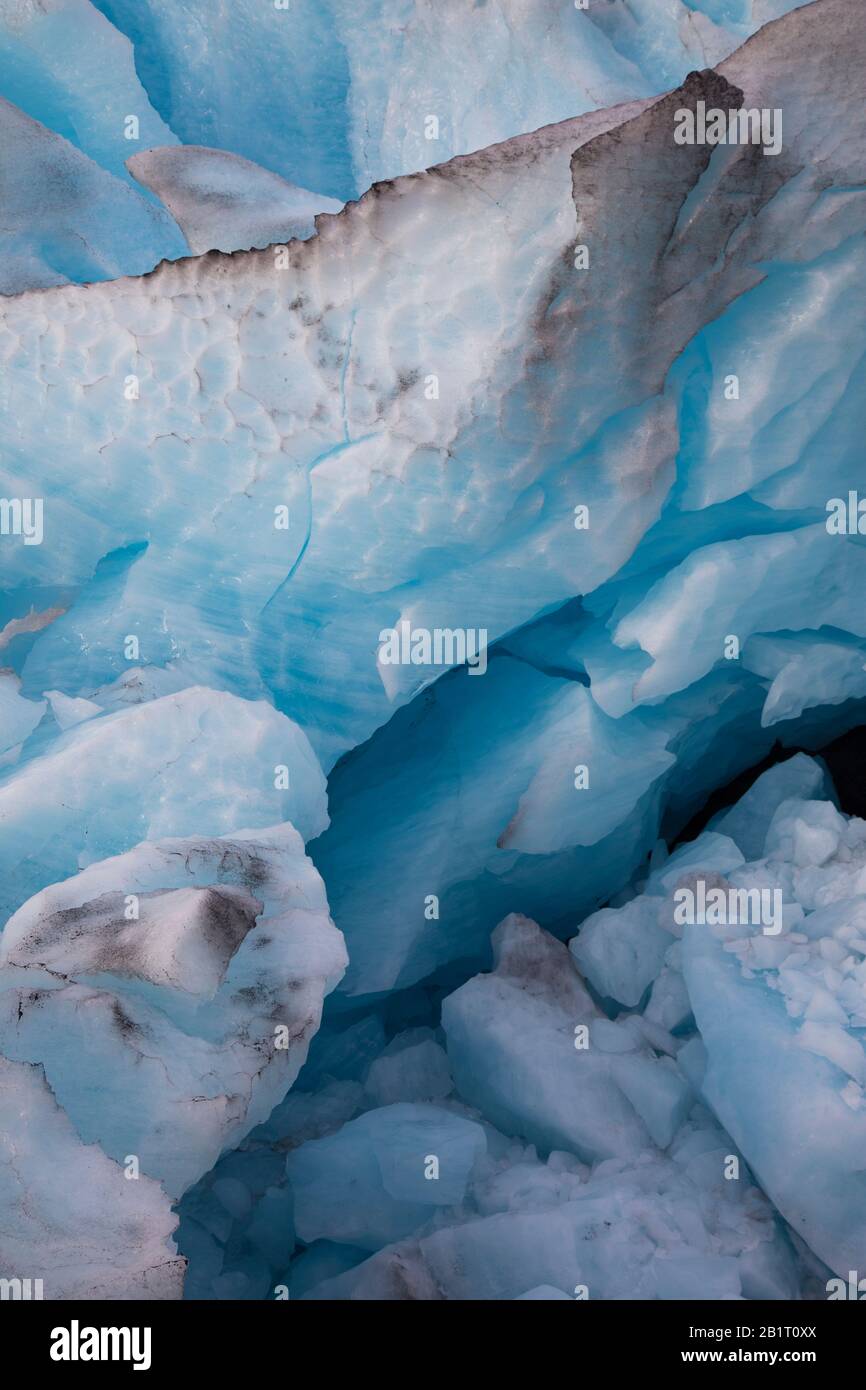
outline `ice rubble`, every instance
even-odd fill
[[[866,1013],[859,931],[866,928],[866,822],[845,818],[825,799],[828,787],[822,765],[799,755],[763,774],[738,805],[716,820],[762,850],[751,861],[716,827],[683,847],[617,912],[623,919],[639,911],[669,942],[650,970],[638,951],[615,985],[603,970],[589,977],[608,994],[604,1010],[592,998],[564,947],[528,920],[512,915],[494,933],[496,969],[461,986],[444,1000],[442,1022],[455,1089],[430,1101],[430,1075],[440,1073],[432,1051],[427,1072],[410,1059],[418,1042],[394,1038],[392,1064],[406,1057],[405,1083],[397,1104],[348,1079],[294,1095],[294,1118],[283,1116],[277,1148],[248,1141],[199,1197],[185,1234],[210,1232],[211,1290],[270,1297],[278,1280],[297,1298],[519,1298],[543,1287],[574,1298],[790,1298],[821,1296],[827,1271],[854,1268],[865,1237],[859,1171],[866,1057],[860,1037]],[[785,928],[777,938],[741,927],[676,926],[673,893],[702,874],[737,888],[778,882],[785,893]],[[246,1194],[267,1182],[270,1208],[284,1192],[282,1236],[266,1254],[256,1234],[256,1197],[233,1221],[230,1176]],[[673,972],[688,991],[688,1007],[673,1033],[653,1017],[651,986]],[[281,1146],[288,1149],[287,1181],[266,1166]],[[580,960],[589,921],[571,944]],[[437,1158],[439,1178],[429,1178],[430,1158]],[[778,1220],[757,1181],[785,1218]],[[585,1025],[586,1047],[574,1042]],[[374,1068],[360,1061],[360,1079]]]
[[[516,1298],[544,1283],[571,1297],[793,1297],[800,1283],[793,1247],[745,1171],[736,1183],[724,1180],[732,1143],[707,1115],[675,1061],[678,1043],[637,1013],[612,1021],[592,1004],[564,948],[526,919],[511,917],[497,929],[498,970],[469,982],[444,1001],[443,1022],[458,1095],[449,1103],[440,1102],[439,1134],[430,1137],[424,1160],[439,1153],[445,1175],[458,1096],[483,1125],[488,1139],[463,1191],[464,1170],[452,1157],[450,1207],[435,1214],[417,1211],[414,1230],[366,1260],[311,1287],[304,1296],[323,1298]],[[365,1146],[393,1107],[373,1111],[340,1127],[332,1138],[305,1142],[288,1154],[288,1185],[312,1170],[316,1156],[330,1144],[344,1171],[361,1185],[350,1210],[367,1212],[382,1179],[365,1176]],[[334,1186],[318,1190],[307,1181],[301,1192],[307,1234],[355,1247],[366,1243],[355,1226],[328,1221]],[[406,1162],[420,1182],[425,1165],[417,1151]],[[588,1048],[575,1047],[574,1030],[588,1024]],[[431,1125],[431,1105],[415,1107]]]

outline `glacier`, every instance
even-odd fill
[[[863,336],[866,33],[858,0],[621,0],[551,7],[539,0],[201,4],[201,0],[0,0],[0,240],[0,1144],[0,1278],[42,1278],[47,1299],[264,1300],[817,1300],[866,1258],[862,1153],[866,1110],[866,684]],[[674,142],[676,112],[781,112],[782,150]],[[51,1171],[59,1152],[72,1180],[59,1192]]]

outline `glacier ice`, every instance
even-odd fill
[[[124,162],[133,149],[127,119],[133,115],[137,122],[136,143],[145,146],[176,144],[177,138],[152,107],[136,73],[135,52],[127,37],[114,27],[89,0],[2,0],[0,7],[0,93],[10,103],[81,151],[91,162],[132,185]],[[131,263],[123,269],[133,274]]]
[[[0,296],[72,282],[111,279],[123,273],[140,274],[149,271],[160,259],[181,257],[189,251],[185,237],[167,211],[100,166],[64,138],[24,113],[0,95],[0,138],[4,147],[2,174],[3,220],[0,237],[3,255],[0,271]]]
[[[616,0],[584,10],[535,0],[429,1],[212,5],[193,0],[1,0],[0,17],[5,268],[0,305],[0,1074],[0,1268],[46,1279],[46,1296],[250,1299],[812,1299],[862,1261],[866,836],[832,740],[864,725],[866,666],[858,499],[863,429],[864,33],[856,0]],[[699,102],[783,111],[782,153],[674,144],[674,113]],[[58,1146],[75,1179],[65,1207],[50,1181],[44,1146]],[[44,508],[38,542],[18,524],[24,497]],[[454,634],[480,642],[469,663]],[[392,659],[399,633],[418,651]]]
[[[222,835],[237,827],[269,826],[282,819],[292,822],[307,840],[327,826],[325,781],[308,741],[298,726],[264,702],[245,702],[224,692],[193,687],[76,724],[30,760],[22,761],[0,785],[0,817],[4,830],[0,861],[3,880],[0,901],[7,916],[35,892],[89,864],[128,849],[141,841],[182,834]]]
[[[4,1210],[0,1237],[0,1266],[3,1276],[41,1282],[41,1297],[54,1300],[105,1299],[164,1299],[181,1297],[186,1262],[176,1253],[171,1237],[177,1220],[159,1183],[147,1177],[129,1183],[122,1166],[109,1158],[97,1144],[84,1143],[57,1102],[39,1064],[17,1062],[0,1055],[0,1201]]]
[[[433,1209],[460,1207],[476,1166],[486,1152],[486,1138],[481,1125],[444,1109],[412,1102],[380,1106],[349,1122],[331,1136],[310,1140],[290,1153],[286,1165],[293,1198],[296,1231],[308,1244],[320,1238],[373,1251],[392,1243],[426,1223]],[[357,1203],[354,1194],[363,1192],[363,1202]]]
[[[197,0],[98,0],[96,6],[135,47],[137,69],[153,105],[183,143],[218,146],[241,154],[299,184],[342,199],[355,197],[374,182],[411,172],[596,107],[674,87],[690,68],[720,61],[761,21],[747,10],[727,16],[710,0],[641,0],[638,6],[617,0],[602,7],[550,6],[543,0],[455,0],[445,22],[434,0],[391,0],[371,6],[344,0],[295,0],[282,11],[246,0],[216,5]],[[775,14],[794,7],[798,0],[776,0]],[[486,60],[480,73],[476,55],[483,46]],[[425,118],[438,115],[435,135]]]
[[[320,213],[339,213],[343,203],[294,186],[269,171],[235,154],[194,146],[167,145],[143,151],[128,158],[127,165],[138,183],[150,189],[176,219],[193,253],[270,247],[272,243],[310,237],[315,231],[315,217]]]
[[[116,858],[103,858],[76,876],[43,890],[11,916],[0,939],[0,1053],[15,1061],[40,1062],[53,1093],[85,1144],[97,1143],[118,1164],[134,1155],[142,1173],[159,1180],[175,1197],[211,1167],[219,1155],[269,1114],[299,1072],[325,996],[346,967],[342,939],[329,918],[323,886],[290,823],[267,830],[240,832],[221,838],[164,839],[144,843]]]

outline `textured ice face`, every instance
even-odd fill
[[[375,182],[417,170],[587,111],[675,86],[690,68],[718,62],[766,16],[673,0],[611,1],[583,10],[540,0],[449,0],[447,12],[429,0],[388,0],[369,11],[348,0],[233,0],[232,4],[198,0],[104,0],[4,0],[0,6],[0,95],[18,111],[5,114],[3,136],[12,158],[4,173],[4,271],[0,293],[143,272],[186,251],[184,238],[157,202],[175,210],[193,251],[240,249],[309,234],[308,208],[320,211],[364,192]],[[131,183],[129,156],[146,167],[154,206],[144,209],[115,183]],[[315,192],[303,199],[287,197],[282,180]],[[168,173],[166,147],[174,148],[184,169]],[[793,8],[797,0],[778,0],[774,14]],[[12,176],[15,164],[29,169],[30,179]],[[231,168],[232,195],[226,199],[226,168]],[[162,167],[154,179],[152,154]]]
[[[505,1],[396,4],[385,24],[352,5],[224,6],[106,1],[100,9],[132,38],[136,61],[97,12],[78,7],[94,43],[71,54],[81,135],[51,133],[62,90],[52,38],[77,7],[55,0],[39,12],[0,6],[3,34],[30,29],[33,51],[12,107],[9,185],[15,285],[115,274],[119,226],[137,271],[159,254],[170,206],[195,248],[304,240],[241,255],[203,254],[134,279],[15,295],[0,305],[2,556],[0,711],[0,1054],[31,1151],[44,1124],[94,1176],[107,1221],[69,1289],[136,1288],[171,1297],[179,1288],[167,1199],[180,1194],[192,1296],[487,1297],[777,1297],[812,1295],[818,1259],[847,1271],[864,1231],[856,1156],[862,1151],[861,825],[840,815],[822,767],[802,755],[780,766],[669,858],[666,846],[719,786],[781,745],[816,747],[863,718],[862,546],[856,526],[826,525],[827,495],[849,498],[862,429],[862,339],[864,118],[857,80],[866,54],[854,0],[788,5],[613,3],[588,12]],[[675,112],[701,103],[783,111],[782,150],[676,145]],[[39,1168],[30,1193],[16,1194],[13,1258],[72,1245],[90,1217],[83,1197],[63,1229]],[[753,934],[675,916],[671,902],[703,885],[727,903],[767,899],[769,915]],[[139,1241],[119,1256],[117,1176],[132,1157],[145,1175]],[[103,117],[85,90],[101,52],[121,54]],[[145,137],[133,157],[114,115],[139,101]],[[412,103],[444,112],[435,162]],[[417,167],[330,215],[322,204]],[[20,498],[39,505],[39,539],[15,523]],[[39,150],[65,185],[26,174]],[[721,62],[753,25],[792,9]],[[481,100],[480,50],[498,99]],[[70,207],[89,215],[86,254]]]
[[[852,609],[861,548],[823,529],[824,461],[812,448],[815,405],[855,404],[844,356],[796,355],[773,387],[788,397],[785,453],[757,451],[736,495],[688,495],[712,466],[716,415],[728,403],[720,449],[734,419],[761,430],[755,389],[725,403],[725,359],[751,381],[741,344],[789,294],[807,295],[815,331],[829,335],[838,313],[822,285],[829,274],[840,295],[859,292],[863,207],[843,190],[860,180],[863,110],[850,97],[858,34],[828,73],[820,40],[851,19],[846,0],[789,14],[724,64],[725,77],[693,76],[686,89],[648,105],[591,114],[382,187],[322,225],[312,241],[230,260],[212,256],[161,268],[151,277],[12,302],[3,311],[6,490],[46,494],[49,545],[9,548],[13,582],[73,594],[77,612],[50,625],[24,664],[25,687],[87,697],[122,671],[125,634],[137,633],[149,661],[249,697],[268,694],[303,724],[328,767],[440,674],[442,665],[382,665],[381,634],[395,628],[485,631],[489,643],[578,593],[588,596],[600,620],[586,647],[595,700],[614,716],[694,683],[722,657],[725,636],[827,623],[859,637],[862,619]],[[715,151],[671,143],[674,110],[703,99],[734,106],[742,90],[749,102],[786,110],[784,152],[775,160],[750,146]],[[659,527],[677,524],[679,555],[659,550]],[[824,604],[828,575],[841,565],[847,583]],[[716,369],[707,368],[704,338],[721,346]],[[76,411],[72,477],[66,419]],[[576,245],[592,256],[589,273],[575,267]],[[631,580],[611,590],[627,564]]]
[[[390,0],[370,6],[347,0],[293,0],[282,8],[246,0],[216,4],[202,0],[98,0],[98,9],[134,44],[137,70],[153,105],[183,143],[217,146],[245,156],[297,183],[341,199],[356,197],[376,181],[411,172],[583,112],[675,86],[689,69],[720,61],[762,21],[748,6],[721,9],[710,0],[688,5],[679,0],[616,1],[600,6],[549,5],[545,0],[446,0]],[[794,8],[796,0],[780,0],[774,13]]]

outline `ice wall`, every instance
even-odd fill
[[[64,1232],[41,1169],[23,1194],[11,1162],[0,1172],[15,1217],[4,1260],[59,1251],[53,1297],[111,1287],[176,1297],[181,1282],[169,1202],[179,1195],[189,1297],[298,1297],[678,1297],[697,1286],[710,1298],[814,1296],[827,1269],[848,1269],[864,1239],[859,1185],[861,824],[840,814],[820,764],[794,758],[686,846],[668,849],[715,789],[781,747],[815,749],[863,720],[865,641],[856,484],[860,473],[865,121],[858,94],[866,43],[855,0],[783,7],[647,5],[560,13],[536,52],[551,58],[543,84],[516,61],[536,6],[455,7],[450,27],[420,2],[373,29],[355,9],[221,10],[196,27],[196,6],[110,3],[85,21],[120,56],[107,124],[90,118],[83,48],[67,132],[51,132],[64,87],[49,60],[66,5],[45,7],[10,121],[12,210],[29,236],[15,245],[59,281],[113,275],[121,205],[143,234],[232,246],[291,238],[256,251],[189,256],[137,277],[12,294],[0,303],[0,653],[1,1052],[28,1152],[50,1131],[94,1182],[105,1221],[75,1276],[68,1251],[84,1240],[94,1204],[77,1203]],[[783,895],[780,933],[674,929],[671,895],[696,883]],[[675,144],[675,112],[704,103],[782,112],[782,150]],[[445,162],[417,165],[416,132],[390,123],[435,32]],[[279,63],[300,75],[281,126],[237,86],[238,49],[268,95]],[[147,94],[147,147],[112,170],[115,111]],[[62,165],[67,195],[92,216],[96,275],[65,262],[78,231],[56,198]],[[131,1158],[140,1166],[138,1241],[118,1258],[119,1180]],[[466,83],[482,23],[499,106]],[[25,177],[35,143],[53,159],[50,182]]]

